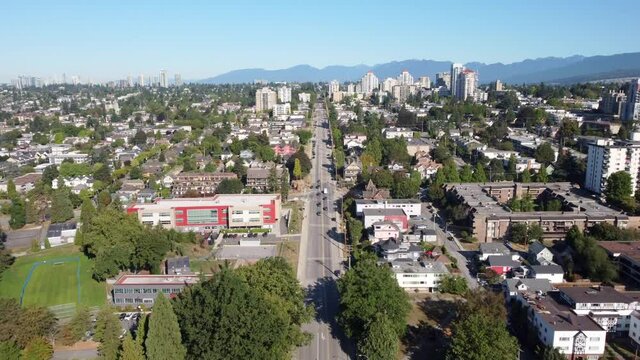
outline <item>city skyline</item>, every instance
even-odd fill
[[[154,74],[165,68],[169,73],[180,73],[185,80],[199,79],[242,68],[283,68],[305,63],[320,68],[331,65],[378,64],[393,60],[412,59],[446,60],[463,63],[471,61],[510,63],[530,58],[579,55],[607,55],[640,50],[632,42],[608,42],[606,28],[614,28],[621,33],[633,33],[633,16],[640,8],[640,2],[622,0],[609,2],[585,1],[506,3],[497,9],[477,2],[391,4],[382,2],[356,2],[345,4],[334,2],[299,4],[287,2],[272,6],[247,0],[233,3],[215,4],[196,2],[189,5],[146,2],[106,4],[68,1],[49,3],[35,1],[4,4],[5,13],[10,15],[0,26],[5,52],[0,68],[0,82],[7,82],[19,75],[46,77],[64,73],[99,81],[122,79],[131,76]],[[24,25],[25,18],[37,25],[56,19],[62,20],[46,31]],[[358,19],[381,19],[384,26],[363,26]],[[425,14],[412,19],[402,16],[388,16],[397,13]],[[270,31],[272,41],[263,41],[259,33],[268,36]],[[622,12],[610,12],[612,8],[626,9]],[[297,50],[283,52],[287,48]]]

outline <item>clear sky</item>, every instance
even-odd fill
[[[48,77],[65,73],[95,80],[121,79],[130,74],[155,74],[166,68],[171,78],[177,71],[185,79],[198,79],[241,68],[282,68],[304,63],[319,67],[330,65],[376,64],[393,60],[418,59],[449,60],[459,62],[479,61],[508,63],[536,57],[610,54],[640,51],[640,41],[636,38],[640,0],[473,0],[466,1],[340,0],[273,0],[269,1],[229,0],[219,1],[101,0],[54,1],[0,0],[0,82],[6,82],[20,74]]]

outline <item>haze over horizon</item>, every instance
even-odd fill
[[[130,75],[156,75],[162,69],[181,74],[184,79],[200,79],[243,68],[279,69],[304,64],[320,68],[332,65],[370,65],[409,59],[428,59],[460,62],[509,63],[550,56],[554,57],[608,55],[640,51],[640,47],[632,41],[613,42],[609,33],[632,34],[635,29],[634,15],[640,11],[640,2],[631,0],[597,1],[568,1],[507,2],[496,8],[478,1],[388,3],[357,1],[346,3],[330,1],[299,4],[293,1],[284,1],[275,5],[247,0],[221,4],[197,1],[187,4],[140,1],[135,2],[85,3],[66,0],[53,3],[41,1],[6,2],[3,6],[5,18],[0,25],[0,38],[4,46],[0,67],[0,82],[7,82],[19,75],[50,77],[64,73],[98,81],[120,79]],[[29,24],[46,24],[46,30]]]

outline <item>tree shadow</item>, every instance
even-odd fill
[[[405,348],[406,358],[413,360],[424,359],[445,359],[449,341],[443,330],[450,326],[456,315],[457,302],[431,299],[425,299],[418,304],[420,309],[428,319],[428,321],[421,320],[415,325],[408,326],[406,334],[402,339],[402,343]]]
[[[337,321],[339,310],[339,295],[336,281],[332,275],[323,278],[319,278],[315,283],[307,287],[307,297],[306,302],[313,305],[315,309],[315,319],[317,322],[327,324],[330,330],[330,336],[338,341],[343,352],[347,354],[350,358],[354,358],[355,354],[355,347],[351,340],[347,337]]]

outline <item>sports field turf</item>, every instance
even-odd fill
[[[77,271],[78,261],[70,261],[58,264],[54,259],[67,258],[79,258],[80,270],[80,303],[90,307],[103,305],[106,301],[105,284],[94,281],[91,276],[92,272],[92,262],[81,253],[72,244],[67,246],[50,249],[33,254],[17,258],[15,262],[8,270],[4,272],[0,281],[0,297],[9,297],[19,300],[23,285],[34,263],[48,261],[35,269],[25,291],[23,302],[26,305],[54,306],[63,304],[76,303],[78,298],[78,290]]]

